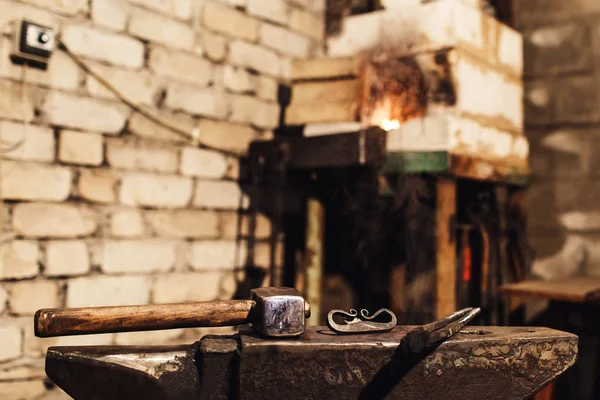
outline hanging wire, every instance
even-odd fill
[[[90,68],[88,64],[80,57],[71,51],[67,45],[59,37],[57,40],[62,47],[64,51],[79,67],[90,75],[118,98],[122,102],[136,112],[137,112],[156,124],[161,126],[187,139],[191,139],[195,145],[200,148],[217,152],[230,157],[241,157],[238,153],[208,145],[197,140],[197,135],[182,129],[163,120],[157,117],[129,99],[114,86],[104,78]]]

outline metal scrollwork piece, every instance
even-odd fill
[[[362,309],[359,316],[358,310],[352,309],[348,312],[341,310],[333,310],[329,312],[327,320],[327,325],[333,332],[343,334],[380,332],[389,331],[397,325],[397,319],[394,313],[390,309],[382,308],[369,317],[369,311]],[[339,323],[334,320],[335,316],[343,318],[344,323]],[[378,322],[381,318],[387,316],[390,321],[382,322]]]

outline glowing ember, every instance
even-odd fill
[[[380,124],[381,128],[385,130],[385,131],[389,131],[393,129],[398,129],[400,126],[400,121],[395,119],[396,120],[383,119]]]

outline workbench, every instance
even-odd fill
[[[596,399],[600,397],[600,353],[599,349],[600,326],[598,319],[600,308],[600,279],[585,277],[574,277],[554,281],[530,280],[504,285],[500,288],[500,292],[506,296],[509,309],[516,313],[526,299],[535,299],[547,301],[548,305],[543,313],[529,323],[536,325],[540,324],[556,329],[560,329],[577,334],[580,339],[579,347],[580,351],[579,359],[575,366],[556,382],[547,391],[547,398],[558,399]],[[521,325],[526,321],[522,319],[515,319],[514,323]]]

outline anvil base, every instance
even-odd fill
[[[546,328],[469,327],[423,357],[405,357],[397,352],[398,343],[411,327],[399,326],[387,333],[343,336],[334,334],[325,327],[310,328],[302,337],[291,340],[262,339],[247,332],[232,336],[206,336],[193,345],[144,347],[120,346],[52,347],[47,351],[46,373],[60,387],[77,400],[122,399],[168,400],[199,399],[368,399],[384,397],[391,399],[462,399],[525,399],[540,390],[575,363],[578,339],[575,335]]]

